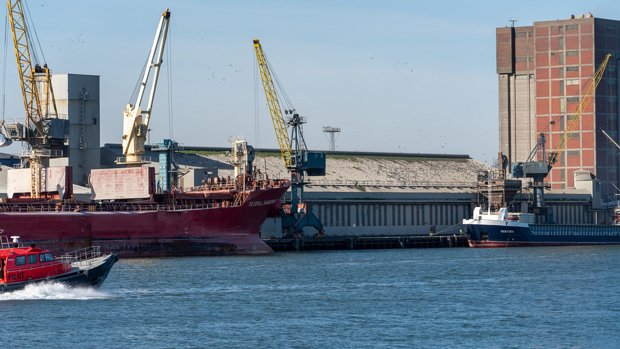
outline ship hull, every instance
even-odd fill
[[[516,247],[539,246],[565,246],[588,245],[605,245],[620,244],[620,226],[610,225],[574,225],[530,224],[524,223],[471,221],[463,223],[470,247]]]
[[[24,243],[35,243],[40,246],[62,253],[89,246],[101,246],[102,251],[113,252],[121,258],[179,256],[267,254],[272,252],[271,248],[261,240],[259,230],[266,217],[279,205],[279,199],[289,186],[275,188],[253,190],[241,205],[225,207],[206,207],[189,203],[172,208],[167,206],[143,208],[136,204],[133,208],[118,211],[86,209],[75,212],[37,211],[37,206],[33,205],[31,211],[19,212],[0,212],[0,228],[4,230],[4,235],[19,235]]]

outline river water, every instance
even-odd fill
[[[216,257],[119,260],[101,289],[70,289],[60,284],[39,285],[11,293],[0,294],[0,346],[6,348],[382,348],[618,348],[620,344],[620,247],[561,247],[552,248],[473,249],[460,248],[284,253],[258,257]]]

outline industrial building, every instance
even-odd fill
[[[68,120],[69,131],[63,157],[50,159],[50,166],[72,166],[73,183],[84,186],[88,183],[91,170],[100,168],[100,131],[99,76],[75,74],[53,74],[52,79],[59,118]]]
[[[618,192],[620,177],[619,149],[603,135],[602,131],[607,132],[617,143],[620,139],[620,128],[618,76],[618,54],[620,46],[620,21],[596,18],[591,13],[565,19],[535,22],[530,26],[509,26],[496,29],[497,69],[498,76],[500,151],[507,156],[510,164],[526,161],[537,142],[539,134],[545,134],[547,151],[555,148],[573,116],[589,82],[606,54],[612,54],[612,58],[590,104],[584,109],[578,125],[566,143],[566,148],[545,180],[554,189],[574,188],[574,171],[585,170],[592,172],[600,182],[603,200],[610,200]]]

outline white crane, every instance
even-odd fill
[[[146,140],[158,78],[160,67],[163,61],[163,56],[170,17],[170,12],[168,8],[162,15],[156,33],[142,77],[138,92],[134,101],[126,106],[124,113],[124,123],[122,145],[123,157],[119,157],[116,161],[117,164],[122,164],[130,166],[140,166],[146,162],[144,145]],[[150,85],[150,89],[146,106],[143,109],[141,106],[151,75],[153,79]]]

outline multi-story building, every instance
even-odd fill
[[[507,156],[511,163],[526,161],[541,134],[545,134],[547,154],[557,146],[566,126],[574,119],[577,108],[594,73],[608,52],[613,56],[591,102],[583,112],[578,124],[546,179],[556,189],[574,187],[574,172],[578,170],[588,170],[597,176],[601,183],[601,192],[608,197],[620,193],[620,150],[602,134],[602,130],[608,133],[617,143],[620,139],[618,56],[620,45],[620,21],[597,18],[589,14],[567,19],[536,22],[531,26],[496,28],[497,66],[499,89],[499,111],[500,151]]]

